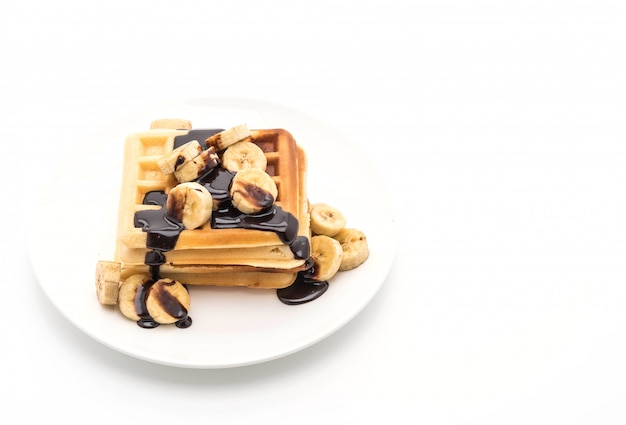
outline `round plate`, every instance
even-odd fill
[[[40,284],[53,303],[74,325],[105,345],[139,359],[172,366],[196,368],[221,368],[247,365],[275,359],[308,347],[333,333],[348,322],[364,308],[377,292],[388,274],[396,247],[395,219],[389,205],[382,202],[378,209],[371,199],[382,199],[388,192],[375,168],[363,152],[344,135],[327,124],[291,108],[258,100],[230,98],[206,98],[179,102],[153,107],[124,118],[100,131],[77,147],[49,182],[49,189],[44,191],[29,241],[33,265]],[[246,122],[250,128],[285,128],[308,153],[308,188],[310,201],[330,203],[345,212],[350,227],[356,227],[366,232],[370,249],[370,258],[359,268],[337,274],[323,296],[307,304],[291,306],[280,303],[274,290],[190,286],[192,327],[185,329],[165,324],[155,329],[144,329],[124,317],[117,307],[100,306],[95,293],[95,267],[97,260],[113,260],[118,199],[123,160],[123,145],[126,135],[147,129],[153,119],[167,117],[186,118],[192,121],[194,128],[226,128]]]

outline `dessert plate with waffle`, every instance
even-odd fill
[[[322,121],[288,107],[255,99],[225,98],[203,98],[150,107],[107,126],[80,145],[49,181],[50,190],[43,190],[30,235],[31,258],[40,284],[55,306],[79,329],[111,348],[137,358],[166,365],[195,368],[219,368],[241,366],[271,360],[302,350],[332,334],[356,316],[374,297],[391,268],[396,242],[395,220],[391,201],[377,206],[372,201],[389,193],[379,170],[353,140]]]

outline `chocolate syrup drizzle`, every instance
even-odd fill
[[[313,263],[310,259],[310,248],[308,238],[297,235],[299,226],[297,218],[279,206],[274,205],[257,214],[243,214],[231,204],[229,190],[234,174],[217,166],[195,181],[206,187],[219,205],[212,215],[210,224],[213,229],[228,229],[237,228],[270,231],[276,233],[284,244],[288,245],[296,258],[307,260],[305,270],[298,273],[296,280],[289,287],[276,290],[278,299],[285,304],[294,305],[310,302],[323,294],[328,288],[328,282],[313,280]],[[182,223],[166,214],[167,195],[162,191],[153,191],[146,193],[142,204],[160,206],[159,209],[139,211],[135,213],[134,225],[147,233],[147,247],[150,251],[146,254],[145,263],[150,267],[151,279],[139,287],[135,303],[139,318],[138,325],[147,328],[157,327],[159,324],[151,318],[145,305],[145,300],[153,284],[161,278],[159,272],[160,266],[166,262],[165,253],[175,248],[179,236],[184,227]],[[174,149],[192,140],[204,140],[224,130],[220,129],[208,129],[204,130],[191,130],[183,135],[176,136],[174,140]],[[186,311],[172,313],[172,317],[181,317],[175,324],[182,328],[190,326],[192,322]]]
[[[171,316],[178,319],[175,323],[178,328],[186,328],[192,325],[192,320],[187,311],[178,300],[167,291],[153,290],[154,284],[161,279],[159,271],[161,265],[166,262],[164,252],[172,250],[175,246],[180,233],[184,227],[180,222],[166,215],[164,208],[167,198],[164,192],[154,191],[146,194],[142,204],[161,206],[159,210],[151,210],[139,211],[135,214],[134,221],[135,227],[140,227],[147,232],[147,246],[150,250],[145,257],[145,264],[149,266],[151,277],[138,286],[134,302],[136,311],[139,317],[137,324],[144,328],[156,328],[160,324],[154,320],[149,313],[146,304],[148,295],[155,298],[165,311]]]

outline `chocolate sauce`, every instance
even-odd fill
[[[288,305],[297,305],[306,303],[315,300],[325,293],[329,286],[328,281],[317,281],[308,276],[306,272],[300,272],[294,282],[288,287],[277,290],[277,295],[280,301]]]
[[[257,209],[263,210],[273,205],[275,200],[274,196],[268,191],[259,187],[255,184],[243,184],[241,185],[237,184],[231,189],[234,197],[237,195],[251,203]]]
[[[136,211],[134,218],[134,226],[142,228],[143,231],[147,232],[147,248],[161,252],[169,251],[174,249],[179,236],[184,227],[182,223],[175,219],[166,215],[165,210],[167,195],[162,191],[151,191],[146,194],[142,204],[147,205],[156,205],[162,207],[159,209]]]
[[[159,266],[165,263],[166,259],[163,253],[159,251],[153,251],[155,250],[147,252],[144,261],[146,265],[150,266],[151,272],[153,276],[158,276],[159,270]]]
[[[151,288],[150,296],[154,298],[164,311],[170,316],[179,320],[186,318],[188,314],[187,310],[180,302],[180,301],[169,292],[166,288],[177,283],[173,281],[162,280]]]
[[[174,149],[185,144],[187,142],[195,140],[199,142],[203,148],[207,148],[206,147],[205,141],[210,137],[224,130],[225,129],[197,129],[193,130],[189,130],[188,133],[177,136],[174,139]]]
[[[179,155],[176,160],[174,167],[175,172],[183,163],[184,163],[186,158],[184,156],[180,155]]]
[[[192,324],[192,318],[189,316],[186,317],[175,322],[175,326],[179,328],[184,329],[190,327]]]
[[[178,328],[188,328],[192,323],[192,319],[188,315],[187,309],[181,304],[181,302],[163,287],[175,284],[158,280],[154,278],[147,280],[138,286],[134,301],[135,310],[140,319],[136,323],[143,328],[150,329],[158,327],[161,324],[154,320],[150,314],[147,307],[147,300],[149,296],[156,301],[167,314],[174,318],[178,319],[175,323]]]
[[[136,311],[139,317],[137,323],[140,327],[150,329],[158,327],[159,323],[152,318],[147,309],[146,302],[148,296],[154,297],[166,312],[171,316],[177,318],[176,327],[185,328],[190,326],[192,322],[185,309],[176,298],[166,291],[157,289],[153,292],[153,285],[161,279],[160,272],[160,266],[166,262],[165,252],[174,249],[180,233],[184,228],[183,224],[174,218],[167,215],[166,210],[167,195],[162,191],[152,191],[145,194],[143,205],[152,205],[162,207],[158,209],[137,211],[134,217],[134,225],[147,233],[147,239],[146,246],[151,250],[146,253],[144,263],[149,266],[151,279],[138,286],[134,302]],[[161,288],[160,284],[155,288]]]
[[[150,329],[158,327],[159,323],[154,320],[149,313],[147,307],[146,303],[147,297],[151,288],[154,283],[154,280],[148,280],[137,287],[137,291],[134,300],[135,309],[140,319],[136,322],[140,327]]]
[[[309,239],[304,236],[296,236],[293,241],[289,246],[290,246],[292,252],[297,259],[310,259],[310,246]]]
[[[270,231],[276,233],[284,244],[291,246],[297,236],[298,228],[298,220],[291,213],[284,211],[280,206],[273,206],[257,214],[246,214],[241,212],[231,205],[224,207],[214,211],[211,218],[211,226],[216,229],[227,229],[238,228],[254,230]]]
[[[230,196],[229,191],[230,185],[235,174],[220,167],[216,167],[208,173],[198,179],[197,182],[203,185],[211,193],[213,200],[218,202],[220,205],[225,202],[230,202]]]
[[[309,256],[308,238],[304,238],[307,242],[307,260],[305,264],[305,270],[299,272],[295,281],[288,287],[277,290],[278,299],[285,304],[290,305],[297,305],[306,303],[315,300],[325,293],[329,287],[328,281],[319,281],[314,279],[315,271],[314,262]]]

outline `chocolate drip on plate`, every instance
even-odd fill
[[[285,288],[279,289],[277,291],[277,295],[280,301],[288,305],[297,305],[306,303],[315,300],[325,293],[329,286],[328,282],[324,281],[317,281],[307,276],[305,272],[300,272],[293,284]]]

